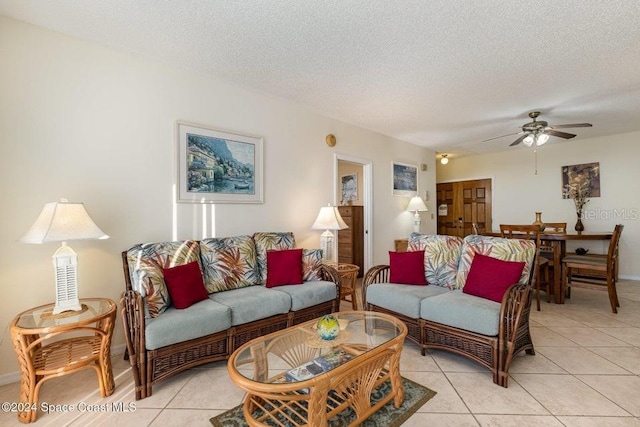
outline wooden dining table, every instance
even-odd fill
[[[547,248],[550,248],[550,251],[543,255],[549,259],[550,265],[553,269],[553,297],[556,304],[564,303],[564,298],[561,297],[562,264],[562,260],[566,255],[566,247],[567,241],[588,241],[611,240],[613,232],[583,232],[579,233],[575,232],[563,233],[543,233],[539,235],[542,242],[548,242]],[[497,237],[501,237],[501,232],[486,232],[482,235]]]

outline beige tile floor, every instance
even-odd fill
[[[494,385],[487,370],[461,357],[443,351],[431,351],[423,358],[416,346],[406,344],[401,363],[403,375],[434,390],[439,393],[406,422],[406,426],[640,426],[640,282],[621,281],[618,286],[621,305],[618,315],[611,313],[605,292],[574,288],[571,300],[564,305],[542,303],[542,312],[532,311],[532,332],[536,356],[519,355],[512,364],[508,389]],[[100,399],[94,371],[86,371],[49,381],[41,389],[40,400],[51,405],[73,404],[77,411],[40,413],[37,426],[85,426],[89,425],[146,426],[210,426],[209,418],[241,403],[244,394],[230,381],[224,361],[189,370],[155,387],[152,397],[136,402],[133,397],[133,385],[127,362],[120,355],[113,358],[116,389],[114,395],[106,399]],[[125,405],[135,404],[135,412],[81,412],[82,404],[102,404],[114,401]],[[0,387],[1,401],[15,401],[18,391],[18,383]],[[14,413],[0,413],[0,426],[20,425]]]

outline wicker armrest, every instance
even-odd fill
[[[120,302],[122,307],[121,312],[125,335],[126,347],[136,384],[136,399],[140,399],[140,388],[142,383],[142,379],[141,375],[144,375],[146,362],[145,329],[145,318],[143,298],[139,292],[132,290],[126,290],[122,295]]]
[[[323,264],[321,267],[321,271],[322,279],[326,281],[334,282],[336,285],[336,307],[340,307],[340,289],[342,281],[341,277],[336,269],[328,265]]]
[[[372,267],[367,271],[363,277],[362,284],[362,298],[364,306],[366,307],[366,297],[367,287],[372,284],[377,283],[385,283],[389,281],[390,268],[389,265],[377,265]]]
[[[506,352],[507,362],[507,367],[516,348],[519,335],[523,326],[528,329],[528,322],[531,300],[531,287],[526,284],[515,284],[508,289],[503,298],[500,316],[499,334],[501,338],[500,341],[506,347],[499,350],[502,353]]]

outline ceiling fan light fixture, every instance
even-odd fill
[[[534,142],[534,138],[531,134],[522,140],[524,141],[522,141],[525,146],[530,147],[532,146]]]
[[[536,146],[540,146],[544,144],[548,141],[549,137],[549,135],[542,133],[536,137]]]
[[[448,164],[449,161],[448,156],[447,154],[443,154],[440,161],[441,163],[441,164],[445,165]]]

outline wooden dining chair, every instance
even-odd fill
[[[539,256],[540,246],[540,229],[538,226],[530,225],[519,225],[501,224],[500,227],[501,233],[503,238],[521,238],[535,240],[537,250],[535,262],[534,283],[536,291],[536,301],[537,311],[540,311],[540,286],[541,270],[543,275],[545,283],[545,289],[548,296],[550,289],[551,283],[549,279],[548,268],[549,260]]]
[[[540,255],[548,260],[547,265],[549,266],[543,271],[546,275],[546,281],[547,285],[546,290],[546,299],[549,304],[551,301],[551,294],[552,296],[551,287],[553,282],[551,274],[556,275],[561,275],[561,271],[555,271],[552,260],[554,256],[554,245],[556,242],[545,240],[541,240]],[[545,228],[542,234],[566,234],[567,226],[567,222],[545,222]]]
[[[477,235],[481,235],[485,233],[486,231],[484,224],[482,225],[481,225],[476,222],[472,222],[472,226],[473,234]]]
[[[620,306],[616,290],[616,271],[618,263],[618,250],[621,234],[624,227],[622,224],[617,224],[614,229],[607,253],[606,258],[601,256],[583,255],[569,255],[562,259],[561,302],[564,302],[565,289],[569,291],[572,284],[572,277],[573,269],[578,269],[588,275],[589,272],[598,273],[606,273],[606,281],[591,279],[587,280],[589,284],[598,286],[602,288],[606,286],[608,292],[611,308],[613,313],[617,313],[617,307]]]
[[[562,222],[552,223],[545,222],[545,226],[544,233],[555,233],[566,234],[567,224],[566,222]]]

